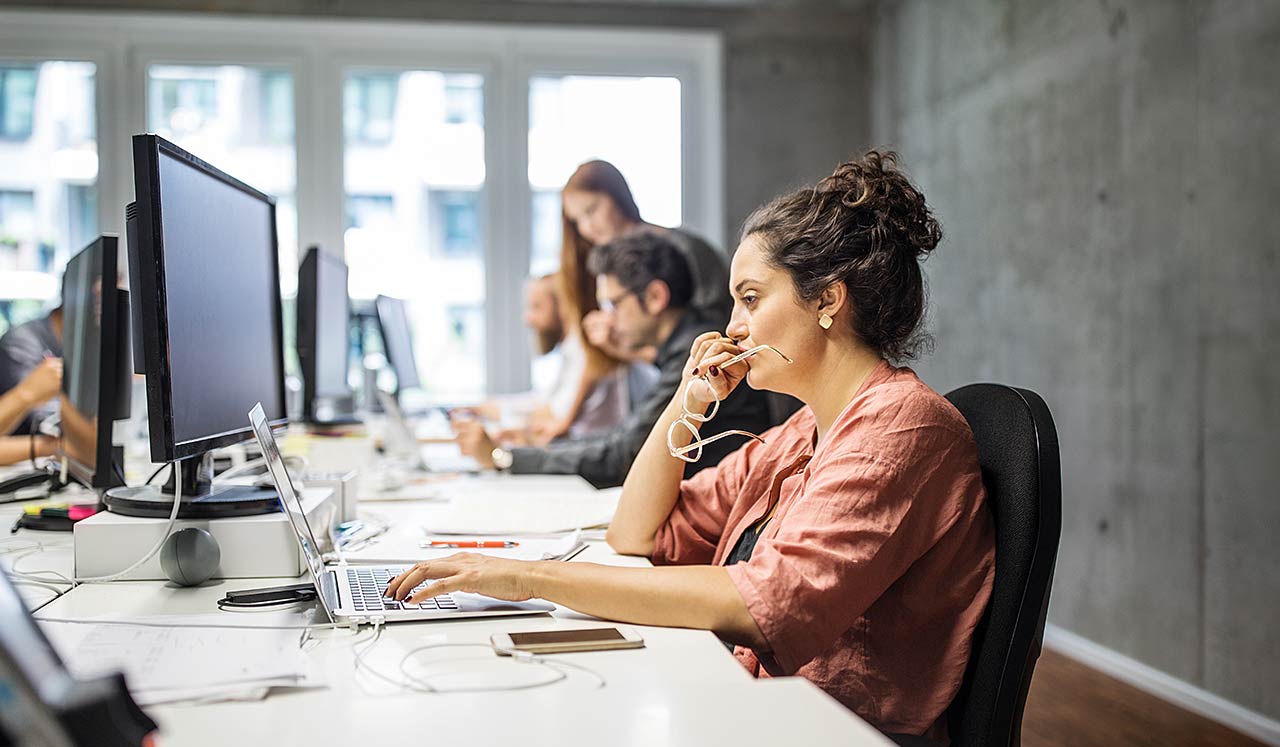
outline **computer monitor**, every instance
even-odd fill
[[[299,268],[297,306],[296,347],[303,379],[303,414],[306,421],[314,423],[328,423],[350,421],[355,406],[348,378],[348,368],[350,345],[350,306],[348,294],[348,267],[342,260],[313,246],[307,252]]]
[[[411,334],[405,302],[400,299],[379,295],[375,302],[375,306],[387,358],[396,375],[398,395],[408,389],[415,389],[421,386],[414,353]]]
[[[127,293],[117,287],[119,275],[118,236],[102,235],[70,259],[64,272],[62,290],[63,322],[63,372],[58,455],[66,459],[69,474],[77,481],[90,488],[110,488],[123,485],[123,448],[113,447],[113,421],[128,419],[130,414],[131,368],[128,304]]]
[[[92,745],[104,747],[141,747],[147,735],[156,729],[156,724],[141,711],[129,696],[123,676],[118,674],[87,681],[78,680],[71,675],[51,644],[37,625],[7,574],[0,572],[0,695],[0,745]]]
[[[152,462],[198,459],[182,465],[183,506],[178,516],[195,518],[278,511],[274,490],[212,485],[212,450],[253,437],[242,413],[260,399],[272,425],[286,423],[282,319],[275,200],[156,135],[136,135],[132,138],[136,203],[126,213],[129,224],[129,263],[136,339],[141,338],[135,357],[145,372]],[[138,487],[107,492],[106,504],[110,510],[137,515],[168,515],[175,484],[165,485],[162,496]]]

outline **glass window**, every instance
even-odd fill
[[[8,139],[26,139],[32,136],[35,104],[37,69],[32,66],[15,67],[3,66],[0,70],[0,137]]]
[[[449,77],[445,85],[445,122],[449,124],[468,124],[483,125],[483,106],[482,79],[478,76],[455,75]]]
[[[575,169],[584,161],[601,158],[614,164],[626,178],[642,215],[647,222],[674,227],[682,222],[680,80],[666,77],[571,76],[538,76],[531,79],[529,95],[528,175],[532,196],[531,272],[541,274],[556,268],[561,240],[559,192]]]
[[[383,294],[407,299],[423,391],[406,395],[428,401],[472,399],[485,392],[485,330],[483,310],[485,298],[484,236],[479,215],[485,188],[483,105],[483,75],[421,70],[385,72],[350,71],[344,81],[344,200],[346,207],[345,256],[349,267],[352,298],[366,299]]]
[[[532,231],[530,276],[538,277],[555,272],[558,269],[563,238],[562,208],[559,188],[555,189],[534,189],[532,201]]]
[[[362,74],[348,76],[344,84],[344,132],[347,140],[371,144],[386,143],[391,139],[394,128],[398,76],[386,74]]]
[[[428,191],[428,226],[430,246],[444,256],[457,258],[478,257],[481,253],[481,240],[479,214],[479,191],[448,191]]]
[[[95,64],[82,62],[54,61],[14,63],[0,60],[0,201],[0,328],[32,318],[58,293],[58,275],[67,258],[88,243],[98,232],[97,208],[98,155],[95,131]]]
[[[0,191],[0,241],[16,248],[21,246],[23,242],[32,241],[35,237],[35,196],[33,191]]]
[[[276,72],[265,72],[261,79],[262,124],[265,129],[263,135],[266,141],[276,143],[292,143],[294,139],[294,109],[292,76],[286,73]]]
[[[282,293],[287,297],[295,294],[297,280],[296,155],[294,138],[293,77],[290,72],[276,69],[234,65],[185,65],[155,64],[148,67],[147,117],[151,130],[247,184],[276,198]]]
[[[344,229],[356,228],[367,229],[390,229],[394,223],[394,204],[392,195],[348,195],[345,200],[346,204]]]
[[[207,127],[217,116],[217,89],[214,68],[183,68],[166,66],[162,68],[153,68],[149,93],[149,131],[154,132],[165,132],[171,140],[191,135]]]

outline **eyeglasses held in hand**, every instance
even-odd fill
[[[764,439],[757,435],[743,430],[729,430],[718,433],[705,439],[701,439],[697,424],[708,422],[717,414],[721,401],[714,387],[710,386],[709,372],[699,377],[705,382],[715,399],[709,411],[704,414],[690,409],[687,403],[688,385],[686,385],[682,401],[682,415],[668,427],[667,438],[669,450],[673,457],[692,463],[699,460],[704,446],[731,435],[739,435],[748,437],[764,443]],[[761,344],[730,358],[718,366],[723,369],[741,362],[763,351],[770,350],[790,364],[793,360],[772,346]],[[676,447],[674,439],[677,427],[683,427],[690,435],[693,441],[686,446]]]

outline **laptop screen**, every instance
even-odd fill
[[[263,453],[266,465],[273,479],[282,507],[294,530],[310,571],[317,583],[324,577],[325,570],[318,543],[308,521],[299,497],[288,474],[263,408],[259,402],[250,412],[249,416],[255,436]]]

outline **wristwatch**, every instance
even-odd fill
[[[492,449],[491,458],[496,469],[500,471],[505,471],[511,468],[514,458],[511,451],[500,447]]]

